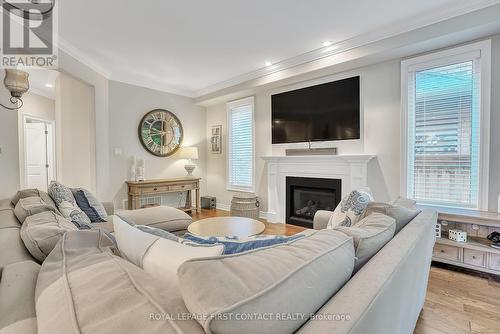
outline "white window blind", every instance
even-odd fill
[[[228,181],[228,189],[243,191],[254,191],[254,99],[252,97],[228,103]]]
[[[480,164],[480,143],[481,90],[480,56],[446,64],[441,66],[433,66],[408,72],[407,118],[408,122],[407,175],[407,196],[425,204],[470,208],[479,208]]]

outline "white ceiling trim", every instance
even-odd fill
[[[213,93],[226,88],[240,84],[244,82],[266,76],[293,67],[329,57],[404,33],[456,17],[500,3],[500,0],[476,0],[457,8],[449,7],[424,17],[416,17],[410,20],[406,20],[344,41],[334,43],[335,49],[321,48],[281,61],[269,67],[262,68],[258,70],[240,75],[195,91],[185,90],[177,88],[160,81],[147,79],[128,73],[126,69],[113,72],[101,65],[69,42],[58,36],[57,46],[63,51],[101,75],[110,80],[157,90],[193,98]]]
[[[118,74],[112,73],[108,79],[114,81],[123,83],[142,87],[160,91],[167,92],[172,94],[179,95],[192,98],[195,98],[195,92],[188,90],[184,90],[171,86],[167,84],[138,77],[130,76],[124,73]]]
[[[104,77],[108,79],[111,77],[111,72],[93,60],[81,50],[73,45],[69,42],[64,39],[58,34],[56,41],[56,45],[60,51],[61,50],[73,58],[77,60],[83,64]]]

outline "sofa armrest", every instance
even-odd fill
[[[105,210],[109,217],[110,216],[114,214],[114,203],[112,202],[102,202],[102,206],[103,205]]]
[[[319,210],[315,213],[315,214],[313,222],[313,227],[315,230],[319,230],[324,229],[326,228],[329,220],[333,213],[333,211]]]

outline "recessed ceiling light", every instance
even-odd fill
[[[323,47],[327,47],[333,44],[329,41],[324,41],[322,44]]]
[[[270,61],[266,61],[265,64],[265,66],[272,66],[272,63]]]
[[[46,86],[44,87],[51,88],[53,87],[53,84],[48,83],[44,85]]]

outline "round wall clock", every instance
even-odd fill
[[[182,126],[178,118],[174,114],[169,111],[161,109],[156,109],[147,113],[142,119],[139,125],[139,139],[146,150],[152,154],[161,157],[165,157],[171,155],[180,147],[183,137],[183,131]]]

